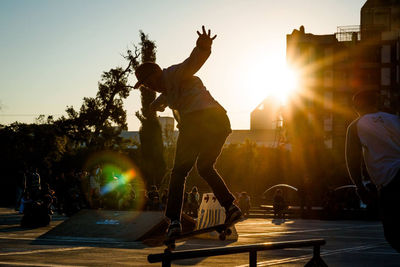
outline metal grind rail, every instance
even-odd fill
[[[166,251],[163,253],[148,255],[148,262],[153,263],[161,262],[163,267],[170,267],[172,261],[176,260],[197,258],[202,257],[207,257],[223,255],[243,253],[249,253],[249,267],[257,267],[257,251],[273,250],[289,248],[308,247],[313,246],[313,256],[305,266],[308,267],[323,267],[327,266],[320,256],[320,247],[327,242],[323,239],[308,239],[306,240],[301,240],[277,242],[271,242],[256,244],[235,246],[221,247],[188,250],[176,251]]]

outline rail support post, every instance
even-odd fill
[[[320,245],[314,245],[313,248],[313,256],[311,260],[310,261],[306,263],[305,267],[328,267],[328,266],[323,260],[320,256]]]
[[[325,267],[328,265],[320,258],[320,246],[327,242],[323,239],[309,239],[307,240],[299,240],[276,242],[269,242],[257,244],[222,247],[195,249],[191,250],[173,251],[163,251],[165,253],[153,254],[148,255],[148,261],[151,263],[162,262],[162,267],[170,267],[172,261],[177,260],[189,259],[214,256],[235,254],[240,253],[249,253],[249,267],[257,267],[257,252],[260,251],[273,250],[289,248],[308,247],[313,246],[313,258],[304,266],[311,267]]]
[[[164,254],[162,258],[162,267],[171,267],[171,263],[172,261],[170,257],[171,252],[169,251],[164,251]]]
[[[162,267],[171,267],[171,261],[167,259],[163,259],[162,262]]]
[[[257,265],[257,251],[255,250],[253,250],[249,252],[249,267],[256,267]]]

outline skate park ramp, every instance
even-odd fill
[[[82,240],[87,239],[95,241],[97,240],[108,241],[134,241],[141,240],[144,236],[148,236],[159,229],[164,225],[166,225],[163,212],[153,211],[123,211],[101,210],[82,210],[80,211],[40,237],[43,239],[63,239],[74,238],[75,240],[81,238]]]

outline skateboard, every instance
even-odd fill
[[[176,241],[194,236],[205,233],[216,231],[219,233],[219,239],[222,241],[226,239],[226,236],[228,236],[232,234],[232,230],[229,228],[230,226],[223,224],[213,226],[204,228],[192,231],[180,234],[179,236],[175,236],[170,238],[166,238],[164,242],[164,244],[168,247],[164,250],[166,251],[170,251],[175,249],[176,245]]]

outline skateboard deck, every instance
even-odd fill
[[[223,224],[213,226],[204,228],[192,231],[180,234],[179,236],[175,236],[170,238],[166,238],[164,242],[165,245],[167,246],[166,251],[169,251],[175,249],[175,244],[177,240],[188,238],[205,233],[216,231],[219,233],[219,239],[221,240],[225,240],[227,236],[231,235],[232,231],[229,227],[233,226],[231,224],[230,226]]]

